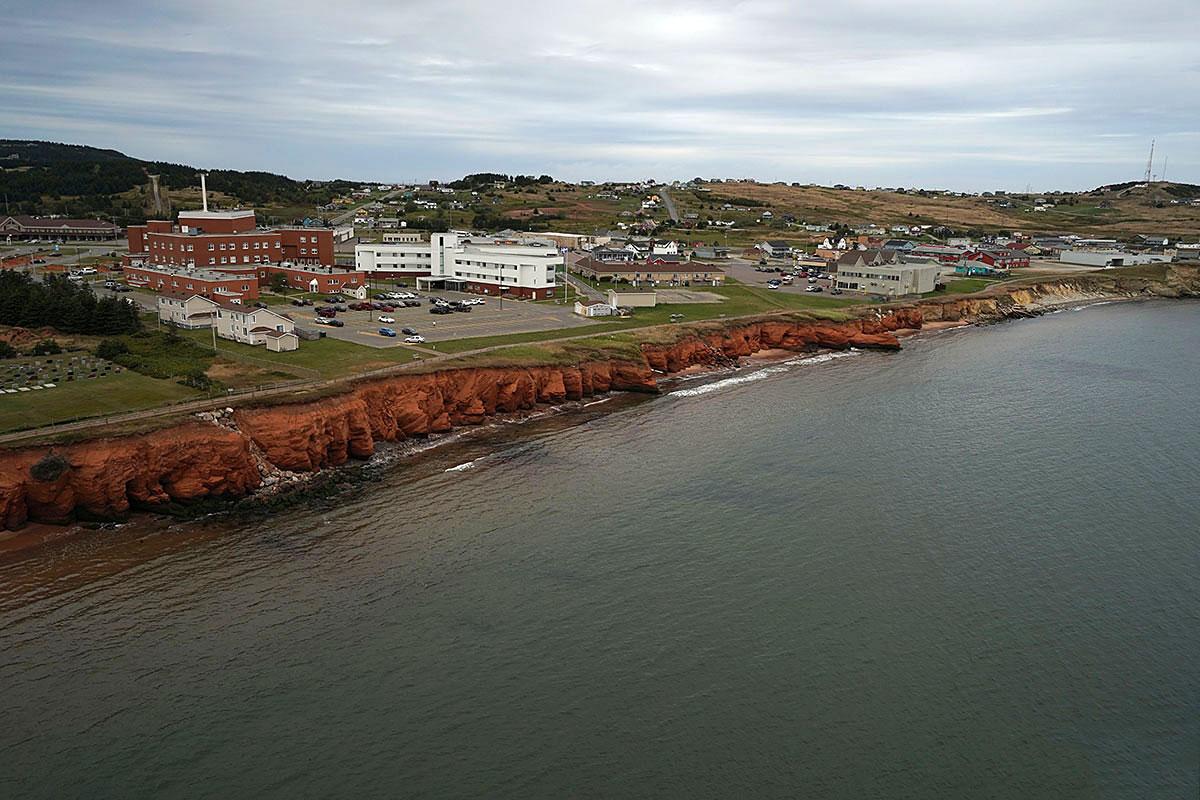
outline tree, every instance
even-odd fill
[[[270,289],[276,293],[283,293],[288,287],[287,275],[282,272],[273,272],[270,277],[268,283]]]
[[[104,339],[99,344],[94,352],[96,357],[113,362],[120,355],[130,352],[127,344],[121,340],[115,339]]]
[[[30,355],[36,356],[61,354],[62,350],[61,346],[53,339],[45,339],[36,343],[30,351]]]
[[[0,341],[0,359],[10,359],[15,357],[18,355],[18,351],[7,341]]]

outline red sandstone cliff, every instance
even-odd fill
[[[65,523],[79,516],[111,518],[137,508],[216,497],[242,497],[263,483],[256,447],[270,467],[293,471],[312,471],[372,455],[378,442],[391,442],[479,423],[496,414],[530,410],[538,404],[574,400],[608,391],[658,391],[654,373],[671,374],[695,365],[720,364],[767,349],[868,348],[898,349],[896,331],[921,328],[924,322],[991,319],[1012,315],[1023,307],[1076,301],[1108,292],[1126,296],[1200,294],[1200,280],[1194,270],[1184,275],[1175,270],[1167,281],[1108,285],[1099,279],[1024,287],[997,296],[934,300],[842,322],[815,322],[782,318],[740,323],[702,325],[668,344],[643,344],[641,361],[601,361],[562,367],[465,368],[366,380],[351,385],[342,394],[314,401],[238,410],[233,415],[237,430],[195,421],[147,434],[95,440],[55,448],[35,447],[0,452],[0,513],[4,529],[14,529],[29,521]]]

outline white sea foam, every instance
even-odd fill
[[[860,354],[858,349],[824,354],[788,360],[776,365],[769,366],[745,374],[741,374],[695,387],[682,389],[671,392],[669,396],[689,397],[703,395],[738,385],[762,380],[773,375],[789,371],[791,367],[816,365]]]
[[[459,472],[468,470],[473,468],[479,459],[474,460],[445,469],[444,472]]]

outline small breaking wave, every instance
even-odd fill
[[[690,397],[702,395],[734,386],[762,380],[773,375],[789,371],[791,367],[815,365],[853,356],[860,354],[860,350],[853,350],[828,353],[788,360],[777,365],[769,366],[746,374],[742,374],[694,387],[677,390],[669,393],[669,396]]]

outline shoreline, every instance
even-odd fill
[[[8,522],[0,534],[0,557],[145,514],[193,520],[214,513],[291,504],[290,496],[308,494],[313,486],[344,477],[343,465],[384,469],[486,432],[549,417],[564,416],[604,404],[593,413],[606,413],[613,398],[636,393],[671,394],[680,387],[767,367],[798,357],[832,361],[842,351],[869,348],[900,349],[900,341],[951,330],[1114,302],[1161,297],[1159,293],[1081,291],[1078,287],[1055,285],[1041,296],[1028,287],[994,298],[938,299],[921,305],[914,316],[876,309],[874,320],[864,314],[852,327],[844,323],[790,322],[776,317],[748,324],[694,326],[668,344],[642,344],[644,367],[622,362],[557,367],[465,368],[454,374],[427,374],[420,395],[446,402],[457,393],[490,390],[483,400],[455,400],[456,418],[424,407],[396,408],[397,400],[412,401],[404,388],[368,382],[353,393],[294,404],[234,410],[185,423],[190,440],[171,443],[177,450],[196,442],[210,451],[190,453],[188,465],[205,469],[193,491],[201,502],[150,492],[149,502],[133,500],[105,514],[82,506],[76,519],[58,521],[38,512],[12,522],[12,487],[0,464],[0,502],[8,491]],[[380,424],[360,417],[363,412],[388,414],[394,425],[420,411],[427,431],[391,437],[370,434]],[[31,503],[55,500],[37,483],[28,490]],[[244,453],[232,475],[222,471],[221,458],[236,456],[236,449]],[[112,446],[134,438],[96,441],[111,458]],[[863,343],[842,331],[886,331],[862,336]],[[1032,297],[1035,303],[1016,303],[1018,291]],[[1189,285],[1183,297],[1200,295]],[[136,473],[137,463],[121,462]],[[178,489],[181,480],[173,479],[170,489]],[[753,342],[738,337],[753,334]],[[78,467],[73,457],[68,470]]]

